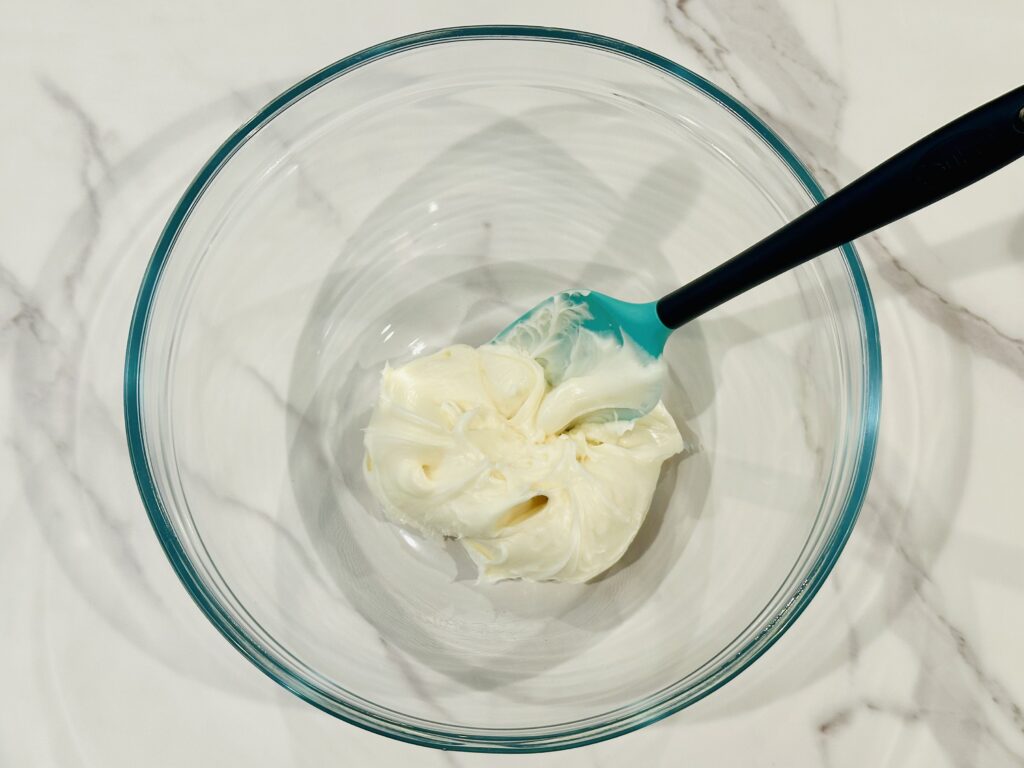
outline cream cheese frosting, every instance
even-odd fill
[[[483,582],[517,578],[582,583],[605,571],[623,555],[646,517],[664,460],[683,450],[681,434],[659,398],[664,367],[626,339],[621,343],[581,329],[564,376],[552,386],[539,359],[519,346],[497,342],[477,348],[458,344],[383,372],[378,401],[365,434],[365,478],[392,520],[431,537],[456,538],[476,564]]]

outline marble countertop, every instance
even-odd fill
[[[1017,164],[964,193],[859,243],[877,303],[884,350],[884,398],[879,455],[869,497],[851,541],[823,590],[790,632],[754,666],[714,696],[663,722],[613,741],[560,754],[502,758],[438,752],[393,742],[334,720],[299,701],[257,672],[200,615],[166,563],[134,490],[124,441],[120,397],[124,341],[136,286],[159,229],[186,181],[224,137],[266,99],[301,76],[373,42],[430,27],[481,23],[527,23],[581,28],[638,43],[692,68],[748,103],[791,143],[829,190],[946,120],[1020,83],[1024,6],[1014,0],[959,3],[948,0],[836,0],[819,4],[789,0],[637,0],[626,2],[461,0],[228,4],[42,1],[8,6],[0,32],[5,118],[0,125],[0,670],[0,766],[96,766],[549,765],[1024,766],[1024,526],[1021,457],[1024,453],[1024,164]]]

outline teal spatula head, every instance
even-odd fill
[[[549,381],[553,384],[560,383],[570,362],[571,352],[581,329],[613,340],[619,345],[631,342],[653,359],[660,358],[671,331],[659,319],[656,309],[657,302],[631,303],[594,291],[573,290],[559,293],[545,300],[525,313],[496,336],[493,342],[506,344],[530,353],[544,368]]]
[[[554,397],[573,398],[581,404],[588,403],[580,412],[590,420],[635,419],[651,410],[660,399],[664,367],[660,360],[670,330],[659,321],[654,302],[643,304],[629,303],[594,291],[576,290],[559,293],[538,304],[497,335],[492,343],[513,347],[529,355],[541,365]]]

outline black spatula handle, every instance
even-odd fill
[[[662,298],[657,304],[660,320],[669,328],[676,328],[712,308],[781,273],[956,192],[1024,155],[1024,85],[957,119],[915,143],[867,173],[766,238],[687,285]]]

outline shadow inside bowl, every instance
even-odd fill
[[[567,153],[525,122],[502,118],[433,160],[373,211],[346,242],[310,313],[295,357],[288,400],[298,406],[289,413],[290,476],[299,512],[313,548],[346,600],[394,653],[409,657],[402,672],[415,677],[417,665],[476,690],[498,691],[513,701],[529,695],[513,684],[559,666],[624,623],[652,594],[670,570],[703,509],[710,473],[709,459],[697,452],[698,436],[684,430],[688,452],[667,462],[648,519],[622,561],[588,585],[512,583],[476,585],[475,570],[454,544],[446,550],[384,520],[362,477],[362,429],[368,423],[383,362],[397,364],[454,342],[481,344],[539,299],[565,287],[589,287],[639,299],[674,281],[671,265],[659,249],[659,239],[679,223],[700,183],[684,158],[674,158],[644,174],[628,199],[622,200]],[[459,169],[474,170],[497,153],[514,156],[520,177],[565,188],[565,201],[583,199],[578,208],[554,212],[548,227],[575,220],[597,232],[592,258],[583,264],[541,252],[529,258],[495,244],[492,222],[484,215],[474,216],[473,200],[459,200]],[[377,278],[372,250],[380,248],[381,232],[395,221],[410,222],[401,238],[428,238],[429,263],[408,295],[393,296],[359,319],[360,332],[354,334],[342,318],[372,277]],[[685,333],[690,365],[684,375],[673,369],[665,401],[680,427],[710,404],[713,390],[699,324]],[[455,209],[464,220],[449,222],[409,217],[423,199],[444,211]],[[611,259],[628,243],[644,262],[643,274],[626,273]],[[666,514],[678,482],[687,486],[685,513]],[[703,394],[698,406],[686,397],[690,385]],[[551,114],[552,119],[566,120],[565,108]],[[532,126],[544,119],[543,111],[533,115]],[[415,263],[402,266],[414,272],[424,268]],[[672,206],[651,203],[671,199]]]

